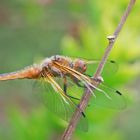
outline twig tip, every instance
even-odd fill
[[[107,36],[107,39],[110,41],[108,42],[113,41],[115,40],[115,35],[109,35],[111,36]]]

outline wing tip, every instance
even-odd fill
[[[122,93],[120,91],[116,90],[116,93],[120,95],[122,95]]]
[[[109,61],[112,63],[116,63],[116,61],[112,60]]]

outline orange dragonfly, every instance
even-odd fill
[[[40,64],[34,64],[31,66],[26,67],[23,69],[19,71],[4,74],[0,74],[0,81],[8,80],[21,79],[36,79],[38,82],[35,91],[39,97],[44,103],[48,109],[63,119],[67,121],[71,118],[72,115],[76,108],[82,113],[82,119],[80,120],[85,120],[85,115],[78,107],[78,105],[81,95],[85,89],[86,88],[90,90],[93,95],[93,104],[98,105],[100,105],[104,107],[116,108],[117,109],[123,108],[125,107],[125,103],[124,98],[120,92],[103,84],[104,83],[102,78],[98,79],[92,79],[89,72],[93,73],[93,67],[97,66],[97,65],[99,61],[93,60],[87,60],[79,58],[74,58],[57,55],[55,55],[42,61]],[[102,74],[103,75],[108,72],[110,73],[114,73],[115,67],[115,62],[113,61],[108,61]],[[100,82],[99,86],[97,87],[94,86],[93,82]],[[93,93],[92,89],[96,89]],[[85,124],[81,124],[85,126],[87,125]],[[85,121],[80,122],[85,123]]]

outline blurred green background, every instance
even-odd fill
[[[0,73],[8,72],[20,69],[46,57],[57,54],[65,55],[75,57],[81,57],[91,59],[100,59],[103,54],[108,42],[107,41],[106,36],[111,35],[114,31],[129,1],[129,0],[118,1],[116,0],[108,0],[104,1],[98,0],[31,0],[1,0],[0,3]],[[106,82],[111,86],[121,90],[127,98],[128,102],[127,108],[119,111],[94,107],[90,107],[86,112],[89,123],[89,132],[85,133],[78,130],[74,133],[73,140],[82,140],[86,139],[91,140],[136,140],[140,139],[140,110],[139,112],[140,104],[140,57],[140,24],[139,15],[140,3],[138,0],[117,40],[109,58],[117,61],[119,65],[119,69],[116,75],[107,78]],[[14,81],[10,81],[0,82],[0,140],[55,140],[60,138],[67,124],[63,121],[48,111],[32,94],[32,88],[33,84],[32,80],[16,80]]]

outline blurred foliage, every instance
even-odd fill
[[[48,57],[55,54],[60,54],[75,57],[80,57],[88,59],[98,59],[100,60],[108,43],[106,37],[107,36],[113,33],[128,3],[128,0],[118,1],[114,0],[110,1],[108,0],[104,2],[100,0],[97,1],[93,0],[68,0],[70,1],[62,0],[1,0],[0,3],[0,67],[0,73],[17,70],[33,63],[45,57]],[[111,53],[109,59],[114,60],[119,63],[119,69],[116,75],[105,76],[105,82],[112,87],[119,88],[128,99],[128,106],[126,110],[117,111],[103,108],[89,107],[86,112],[89,123],[89,132],[85,133],[78,130],[75,133],[73,139],[78,140],[86,139],[90,140],[94,139],[103,140],[126,140],[139,139],[140,135],[139,132],[140,128],[139,117],[140,98],[139,94],[140,74],[140,36],[139,32],[140,28],[140,21],[138,17],[140,1],[137,1],[135,6],[119,36]],[[67,123],[52,114],[41,104],[40,104],[32,94],[32,82],[25,80],[17,80],[13,81],[0,82],[0,140],[32,140],[51,140],[59,139],[64,130],[67,125]]]

